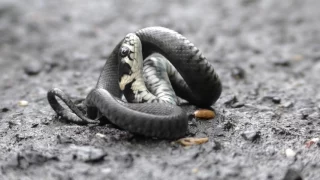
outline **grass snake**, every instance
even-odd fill
[[[140,134],[153,137],[174,139],[184,136],[188,128],[188,119],[186,113],[179,106],[175,96],[178,96],[199,107],[210,107],[219,97],[222,90],[222,86],[218,76],[215,72],[213,67],[206,59],[197,47],[182,35],[172,30],[161,27],[148,27],[129,34],[118,43],[108,58],[98,80],[96,87],[89,93],[84,102],[84,107],[75,105],[66,94],[57,88],[49,90],[47,96],[49,103],[57,114],[68,121],[78,124],[96,124],[100,122],[95,120],[102,116],[107,118],[112,123],[132,133]],[[70,109],[63,108],[55,97],[59,97]],[[162,71],[156,69],[152,70],[157,64],[157,60],[162,60],[158,64],[162,64]],[[122,95],[126,96],[127,102],[121,100]],[[158,77],[159,74],[164,77]]]

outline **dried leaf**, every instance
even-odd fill
[[[208,140],[208,137],[202,138],[196,138],[188,137],[186,138],[182,138],[177,141],[179,143],[185,146],[197,145],[202,144],[208,142],[209,138]]]
[[[199,109],[200,110],[196,110],[194,113],[194,115],[196,118],[205,119],[213,119],[215,116],[215,112],[211,110],[205,109]]]

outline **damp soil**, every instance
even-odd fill
[[[320,137],[320,1],[314,0],[296,1],[260,0],[190,1],[84,1],[0,0],[0,175],[0,179],[200,179],[259,179],[264,180],[297,179],[320,179],[320,145],[315,143],[308,148],[304,145],[307,140]],[[57,117],[47,102],[46,93],[50,88],[57,87],[69,94],[75,100],[84,98],[95,85],[106,58],[118,41],[128,33],[149,26],[164,26],[180,32],[198,47],[214,66],[223,84],[223,91],[221,97],[212,107],[216,113],[216,118],[206,121],[190,118],[187,137],[209,137],[209,142],[199,145],[185,147],[171,140],[162,140],[133,135],[110,124],[99,126],[80,126],[67,123]],[[190,113],[197,108],[188,104],[185,109]]]

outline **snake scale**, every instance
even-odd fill
[[[188,119],[186,113],[177,104],[174,97],[176,95],[199,107],[210,107],[219,97],[222,90],[222,86],[218,76],[215,72],[213,67],[206,59],[198,48],[182,35],[172,30],[162,27],[148,27],[129,34],[118,43],[107,59],[99,78],[96,86],[87,96],[84,102],[84,106],[86,109],[86,114],[81,110],[80,106],[76,106],[64,92],[57,88],[49,90],[47,95],[49,103],[57,114],[68,121],[80,124],[98,123],[97,119],[102,116],[106,117],[112,123],[132,133],[155,137],[172,139],[184,136],[188,128]],[[164,77],[170,81],[161,81],[151,75],[148,78],[148,72],[151,72],[150,68],[157,64],[152,61],[157,59],[168,60],[163,67],[164,71],[169,73]],[[168,86],[163,86],[163,91],[149,90],[150,86],[160,87],[167,83]],[[71,111],[61,106],[55,97],[59,97],[71,110]],[[128,102],[121,101],[123,93]],[[150,81],[154,82],[146,85],[144,81]],[[174,89],[174,94],[170,93],[170,89]],[[143,69],[143,64],[150,66]],[[147,74],[143,78],[142,71]]]

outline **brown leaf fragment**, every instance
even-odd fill
[[[205,119],[213,119],[215,116],[215,112],[211,110],[205,109],[199,109],[200,110],[196,110],[194,113],[194,115],[196,118]]]
[[[182,138],[177,141],[179,143],[185,146],[197,145],[202,144],[208,142],[209,138],[208,140],[208,137],[202,138],[196,138],[188,137],[186,138]]]

